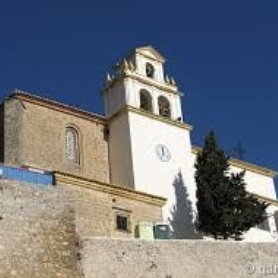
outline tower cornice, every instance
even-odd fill
[[[163,83],[147,77],[143,75],[137,73],[133,71],[127,70],[121,74],[115,77],[114,77],[107,81],[104,91],[107,91],[113,87],[119,82],[124,81],[124,79],[130,78],[138,81],[145,85],[152,87],[154,87],[172,94],[177,94],[181,96],[183,96],[183,94],[182,93],[178,91],[178,87],[175,85],[167,83]]]
[[[108,123],[112,121],[121,115],[126,112],[132,112],[137,114],[142,115],[151,119],[155,120],[175,126],[186,130],[191,131],[193,130],[193,126],[189,124],[180,122],[179,121],[175,121],[169,118],[154,114],[146,111],[142,109],[137,108],[129,105],[125,105],[125,106],[115,113],[110,117],[107,119]]]

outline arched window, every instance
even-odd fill
[[[148,63],[146,65],[146,76],[150,78],[154,78],[154,68],[152,64]]]
[[[159,115],[170,118],[171,116],[171,111],[170,104],[167,98],[163,96],[160,96],[158,99]]]
[[[68,127],[66,128],[65,143],[65,149],[66,157],[67,161],[77,164],[79,164],[79,138],[78,133],[76,129],[72,127]]]
[[[152,106],[152,98],[149,92],[148,91],[143,89],[143,90],[140,91],[140,109],[141,109],[151,112],[153,111]]]

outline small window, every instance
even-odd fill
[[[142,109],[146,111],[152,112],[152,98],[150,94],[147,90],[141,90],[140,93],[140,109]]]
[[[74,163],[79,164],[79,146],[78,133],[75,128],[71,127],[67,127],[66,129],[65,142],[65,149],[66,157],[67,161]]]
[[[146,76],[150,78],[154,78],[154,68],[152,64],[148,63],[146,65]]]
[[[131,212],[132,211],[121,208],[115,207],[114,207],[112,208],[116,211],[114,213],[115,217],[115,229],[119,231],[128,232],[132,231],[131,230],[131,222],[130,218]]]
[[[117,215],[116,218],[116,226],[117,230],[126,231],[130,230],[128,228],[128,217],[126,216],[121,215]]]
[[[158,99],[159,115],[170,118],[171,116],[171,111],[170,104],[167,98],[163,96],[160,96]]]

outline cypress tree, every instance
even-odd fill
[[[231,208],[233,208],[230,212],[231,226],[230,233],[234,236],[236,240],[240,240],[243,233],[247,231],[251,228],[263,222],[267,218],[266,213],[266,208],[269,206],[264,202],[259,201],[255,196],[251,194],[246,191],[246,184],[244,180],[245,171],[240,173],[232,174],[230,180],[232,192],[231,196],[232,204]]]
[[[212,131],[205,137],[205,144],[203,150],[197,155],[197,159],[195,164],[196,170],[195,176],[197,187],[196,195],[197,197],[197,207],[198,213],[196,225],[198,230],[210,235],[213,235],[215,239],[220,237],[226,239],[230,237],[234,237],[238,240],[244,232],[263,221],[265,218],[265,210],[267,205],[258,201],[255,197],[245,191],[244,172],[236,174],[229,175],[229,158],[218,146],[215,135]]]

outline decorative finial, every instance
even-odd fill
[[[107,73],[107,79],[106,77],[107,82],[110,82],[112,79],[110,73]]]
[[[134,71],[135,69],[135,67],[132,61],[129,62],[129,67],[131,71]]]
[[[170,80],[167,74],[165,77],[165,79],[166,83],[170,83]]]
[[[124,59],[124,69],[128,69],[129,67],[129,65],[126,59]]]
[[[171,84],[175,86],[176,84],[175,80],[173,80],[175,79],[171,77]]]

